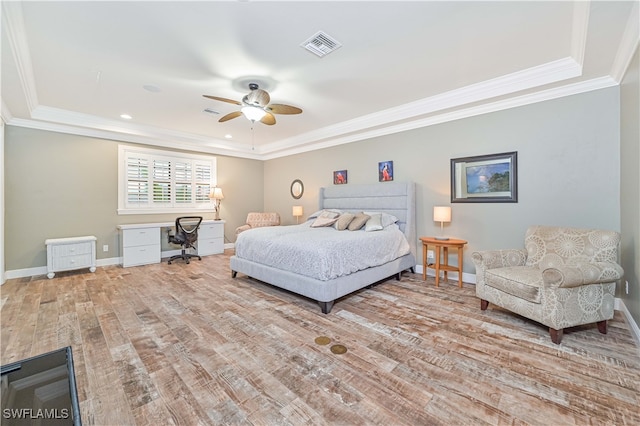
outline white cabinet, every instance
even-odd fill
[[[198,255],[203,256],[223,253],[224,249],[224,221],[214,221],[212,222],[202,223],[198,231],[197,249]]]
[[[122,241],[123,267],[134,266],[155,263],[161,262],[161,243],[159,230],[155,227],[142,227],[140,228],[122,229]]]
[[[47,239],[45,243],[47,247],[47,276],[50,280],[55,276],[55,272],[87,268],[93,273],[96,269],[96,236],[83,236],[78,237],[51,239]]]

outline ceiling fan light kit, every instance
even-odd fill
[[[247,119],[251,121],[251,122],[260,121],[267,113],[265,110],[259,107],[246,105],[248,106],[241,107],[241,111]]]

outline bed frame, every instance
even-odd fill
[[[399,281],[402,272],[408,269],[413,272],[416,262],[415,186],[414,182],[404,183],[384,182],[384,183],[360,185],[337,185],[320,189],[319,198],[319,209],[337,209],[355,211],[372,211],[389,213],[398,218],[398,225],[408,240],[411,250],[409,254],[382,265],[365,269],[349,275],[323,281],[232,256],[229,262],[233,279],[239,272],[256,279],[318,301],[323,313],[328,314],[331,310],[335,301],[339,298],[393,276]]]

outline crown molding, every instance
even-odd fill
[[[10,110],[4,101],[5,100],[0,100],[1,107],[0,108],[0,118],[2,119],[3,123],[7,124],[11,121],[13,120],[13,116]]]
[[[293,147],[276,152],[266,153],[261,159],[268,160],[312,151],[358,141],[416,129],[457,120],[504,110],[560,98],[619,85],[613,78],[607,76],[586,81],[571,84],[525,95],[457,110],[399,124],[375,129],[302,146]]]
[[[24,92],[26,104],[30,111],[33,111],[38,105],[37,93],[30,52],[24,27],[24,21],[22,13],[22,6],[21,2],[3,1],[1,5],[2,9],[2,25],[7,37],[10,50],[17,68],[22,90]]]
[[[213,144],[210,139],[193,135],[148,128],[137,133],[120,125],[105,129],[93,127],[82,127],[77,125],[81,116],[85,125],[98,121],[106,128],[105,119],[46,107],[38,107],[38,115],[67,121],[73,124],[27,119],[12,118],[5,122],[10,125],[117,141],[184,150],[259,160],[268,160],[312,151],[372,138],[393,134],[461,119],[499,111],[619,85],[612,77],[607,76],[505,99],[424,117],[405,122],[372,128],[365,128],[360,131],[345,132],[324,138],[317,138],[305,144],[292,145],[269,151],[263,149],[247,150],[236,147],[229,148],[220,144]],[[3,102],[3,117],[5,107]],[[343,130],[350,128],[346,125]]]
[[[573,6],[572,33],[571,44],[571,55],[580,66],[582,68],[584,61],[588,31],[591,1],[587,0],[581,1],[574,1]]]
[[[63,124],[52,122],[29,119],[14,118],[6,124],[14,126],[48,131],[122,142],[135,143],[145,145],[220,155],[260,160],[262,156],[257,152],[243,152],[236,148],[229,148],[212,144],[210,139],[202,138],[198,139],[191,135],[187,135],[183,138],[172,136],[167,133],[157,133],[149,132],[137,134],[130,131],[122,132],[111,129],[107,130],[87,127],[80,127],[74,124]]]
[[[621,82],[640,42],[640,4],[636,1],[633,5],[632,10],[630,14],[619,46],[612,66],[611,73],[612,78],[619,83]]]
[[[471,103],[485,101],[495,97],[507,95],[580,76],[583,68],[571,57],[566,57],[558,60],[450,91],[438,95],[374,113],[277,142],[263,146],[264,155],[269,155],[282,150],[293,149],[302,145],[313,144],[319,141],[339,137],[347,133],[360,132],[376,127],[389,125],[395,122],[419,117],[452,108],[458,108]]]

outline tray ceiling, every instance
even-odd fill
[[[302,1],[92,2],[2,2],[2,118],[9,124],[243,157],[266,159],[348,142],[618,84],[638,42],[638,2],[490,2]],[[271,101],[303,108],[302,115],[277,115],[277,125],[251,124],[244,116],[221,124],[217,120],[238,106],[203,98],[204,94],[239,100],[248,93],[249,81],[257,81],[271,94]],[[320,32],[340,45],[322,57],[305,49],[306,42]],[[133,116],[129,121],[120,118],[121,113]]]

